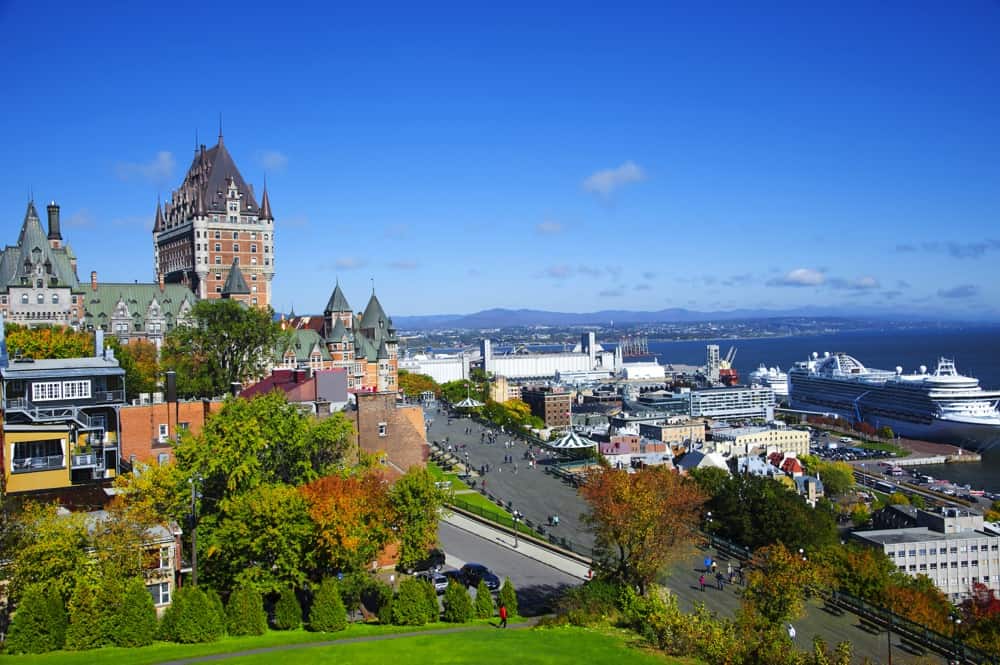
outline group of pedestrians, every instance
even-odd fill
[[[735,569],[731,562],[727,562],[725,574],[720,570],[717,562],[712,557],[706,557],[704,561],[705,570],[698,578],[700,590],[704,592],[707,582],[706,575],[714,575],[717,590],[724,590],[725,583],[732,584],[736,583],[742,586],[744,581],[742,564]]]

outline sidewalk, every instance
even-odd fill
[[[549,566],[581,580],[587,579],[589,567],[574,559],[562,555],[523,538],[518,538],[518,546],[514,549],[514,538],[513,534],[489,526],[453,511],[448,511],[441,519],[448,524],[510,549],[526,557]]]

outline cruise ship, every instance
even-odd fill
[[[788,375],[779,368],[775,367],[768,368],[763,362],[758,369],[749,374],[749,380],[751,385],[756,384],[771,388],[776,398],[782,401],[787,400],[789,392],[788,387]]]
[[[952,359],[940,358],[933,373],[923,365],[916,374],[904,374],[901,366],[892,371],[868,368],[847,353],[827,353],[822,357],[815,353],[810,360],[798,363],[788,372],[789,402],[792,408],[840,415],[852,421],[865,421],[877,427],[888,426],[900,436],[963,446],[975,450],[984,450],[1000,443],[1000,391],[981,389],[978,379],[959,374]]]

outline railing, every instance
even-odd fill
[[[18,411],[26,413],[33,421],[77,420],[84,428],[91,428],[90,418],[75,405],[63,405],[39,406],[27,398],[13,398],[5,401],[5,407],[7,411]]]
[[[71,468],[103,468],[103,456],[91,453],[86,454],[71,455]]]
[[[101,390],[93,392],[92,400],[96,402],[106,403],[115,402],[124,402],[125,394],[123,390]]]
[[[534,524],[531,520],[525,519],[514,520],[511,515],[499,507],[487,507],[471,503],[458,496],[453,496],[446,502],[452,506],[473,514],[508,529],[536,538],[546,540],[550,543],[561,548],[590,559],[594,558],[594,549],[548,533],[543,524]]]
[[[60,454],[59,455],[43,456],[23,458],[14,458],[12,461],[12,473],[31,472],[65,468],[64,455]]]

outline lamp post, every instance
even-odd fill
[[[520,513],[516,509],[512,509],[512,520],[514,532],[514,543],[513,547],[518,549],[518,531],[517,524],[520,517]]]
[[[191,554],[192,570],[192,585],[197,587],[197,506],[196,502],[197,494],[197,484],[201,479],[200,474],[196,474],[187,480],[191,486],[191,510],[190,514],[191,536],[191,544],[192,550]]]
[[[948,615],[953,625],[952,638],[953,636],[953,654],[955,663],[961,663],[959,651],[959,645],[958,634],[962,621],[960,617],[954,614]]]

